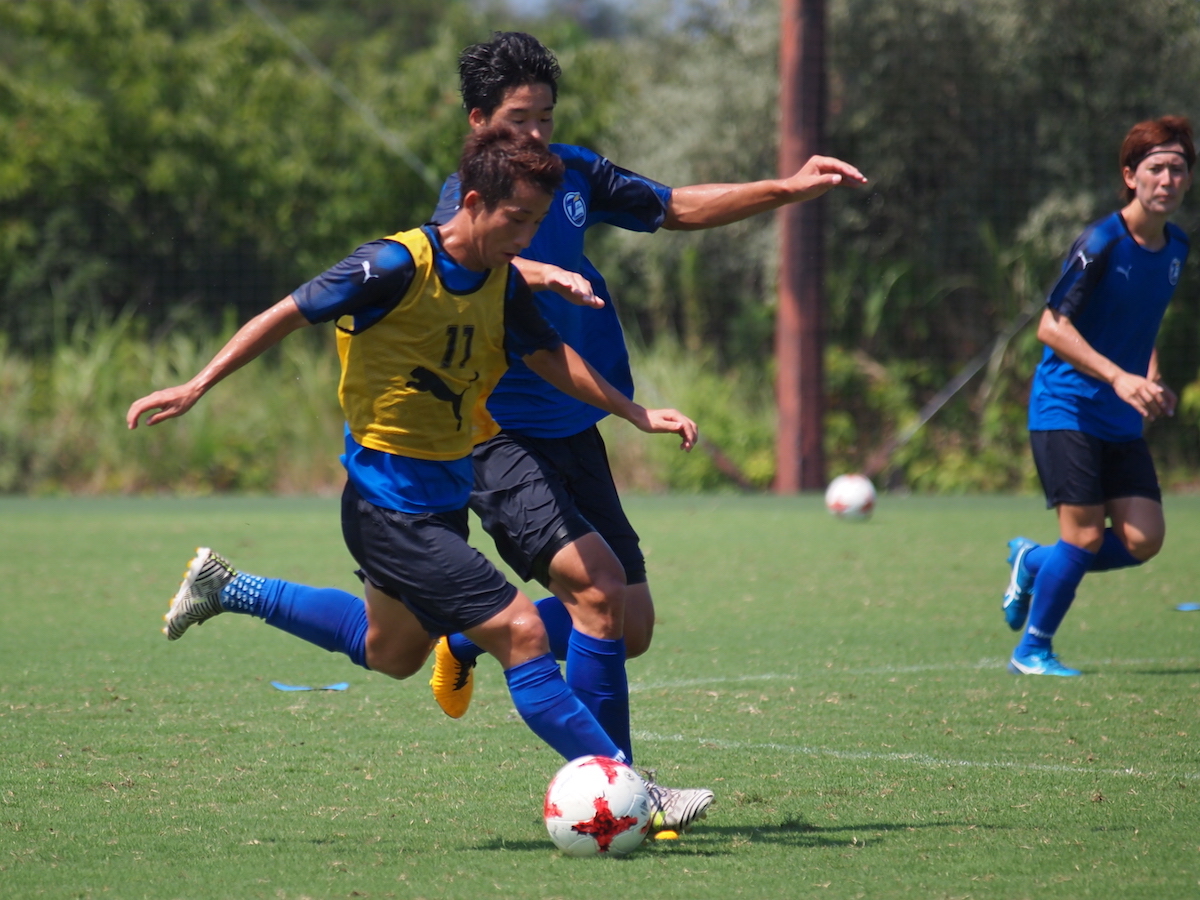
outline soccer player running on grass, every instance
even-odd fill
[[[1052,641],[1086,573],[1140,565],[1160,552],[1166,531],[1154,462],[1142,435],[1144,423],[1174,413],[1177,397],[1160,379],[1154,342],[1188,254],[1189,238],[1168,219],[1176,212],[1191,184],[1196,155],[1191,128],[1185,117],[1168,116],[1134,125],[1119,150],[1126,206],[1087,227],[1073,245],[1039,323],[1038,337],[1046,346],[1034,377],[1029,406],[1029,429],[1034,458],[1049,506],[1057,511],[1060,539],[1044,547],[1020,536],[1009,541],[1010,582],[1003,599],[1004,619],[1013,630],[1026,629],[1007,666],[1013,674],[1079,676],[1078,670],[1064,666],[1052,649]]]
[[[596,424],[607,412],[581,403],[536,377],[527,367],[517,364],[508,370],[489,399],[488,408],[503,430],[475,450],[475,487],[470,501],[503,557],[523,579],[537,578],[553,595],[537,602],[556,658],[566,660],[566,679],[614,738],[631,756],[626,658],[644,654],[651,642],[655,613],[638,536],[622,509]],[[533,136],[565,161],[567,176],[531,246],[514,262],[535,292],[539,309],[573,347],[625,396],[633,397],[633,383],[622,330],[603,279],[583,253],[585,230],[601,222],[640,232],[712,228],[783,206],[816,198],[836,185],[866,183],[856,168],[836,159],[815,156],[789,178],[738,184],[704,184],[674,189],[621,168],[587,148],[551,143],[560,70],[554,55],[529,33],[509,32],[464,49],[459,62],[461,92],[472,130],[504,123]],[[432,686],[438,704],[452,717],[464,715],[470,700],[474,663],[481,650],[464,634],[438,642]],[[451,175],[433,219],[445,222],[460,206],[463,186]]]
[[[697,438],[692,420],[673,410],[645,410],[614,389],[561,340],[536,309],[530,291],[510,260],[528,244],[562,179],[563,164],[536,139],[504,127],[476,132],[466,143],[459,170],[464,190],[462,209],[444,225],[422,227],[369,243],[250,322],[189,382],[134,401],[126,417],[130,429],[149,411],[148,425],[186,413],[210,387],[302,326],[335,321],[342,374],[339,396],[347,422],[344,462],[349,476],[342,502],[343,535],[363,578],[367,603],[344,591],[325,591],[240,573],[214,552],[203,548],[193,561],[167,616],[167,637],[176,639],[190,626],[226,610],[249,613],[372,668],[380,658],[418,670],[433,646],[432,636],[461,631],[501,661],[515,707],[532,730],[568,760],[592,753],[621,759],[624,754],[563,680],[532,602],[467,542],[467,501],[472,479],[471,449],[477,440],[498,430],[487,414],[483,401],[514,357],[584,403],[594,403],[649,432],[679,434],[686,450]]]

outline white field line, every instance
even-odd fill
[[[788,744],[743,742],[681,735],[662,735],[649,732],[634,732],[635,739],[653,742],[693,743],[699,746],[736,751],[767,751],[849,761],[901,762],[923,767],[1000,769],[1061,774],[1181,778],[1189,780],[1200,780],[1200,773],[1145,772],[1135,768],[1119,769],[1099,769],[1080,766],[1038,764],[998,760],[984,761],[945,759],[918,753],[885,753],[870,751],[848,751]],[[1006,660],[984,659],[976,663],[949,663],[912,666],[885,666],[857,669],[836,669],[831,667],[807,673],[775,673],[630,684],[630,692],[719,685],[734,685],[770,681],[790,681],[846,675],[892,675],[931,672],[994,669],[1005,665]],[[1195,662],[1189,659],[1108,659],[1083,662],[1084,667],[1119,667],[1139,665],[1178,665]]]
[[[1195,780],[1200,779],[1200,773],[1147,772],[1132,767],[1124,769],[1102,769],[1079,766],[1039,764],[997,760],[993,761],[980,761],[945,759],[918,753],[884,753],[869,751],[847,751],[770,742],[766,743],[743,742],[681,735],[662,735],[650,732],[636,731],[632,734],[636,740],[660,743],[690,743],[709,748],[739,751],[766,751],[851,761],[903,762],[922,767],[943,768],[974,768],[1053,773],[1154,778],[1158,777]]]
[[[652,682],[636,682],[629,685],[630,693],[646,691],[716,685],[727,685],[771,681],[792,681],[849,676],[895,675],[972,670],[1003,669],[1008,659],[984,658],[975,663],[953,662],[906,666],[882,666],[862,668],[836,668],[832,666],[800,673],[768,673],[752,675],[724,676]],[[1073,660],[1072,664],[1086,669],[1154,665],[1174,665],[1197,664],[1197,660],[1177,658],[1173,659],[1111,659],[1084,661]]]

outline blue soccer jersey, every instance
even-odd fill
[[[535,294],[539,309],[565,340],[611,384],[628,397],[633,397],[633,384],[623,332],[604,279],[584,254],[584,232],[594,224],[607,223],[632,231],[653,232],[663,224],[672,189],[617,166],[592,151],[572,145],[552,144],[549,148],[565,162],[565,178],[531,245],[521,256],[582,274],[592,283],[595,294],[606,302],[601,310],[574,305],[550,290]],[[590,427],[606,415],[603,411],[577,400],[549,385],[521,362],[513,363],[488,399],[488,410],[502,427],[536,437],[555,438],[572,436]],[[460,186],[456,173],[447,180],[432,221],[440,224],[450,219],[460,206]]]
[[[416,275],[414,257],[404,245],[392,239],[381,239],[362,245],[350,256],[295,290],[292,295],[302,313],[312,324],[352,317],[351,329],[358,334],[373,326],[396,308],[404,298]],[[361,446],[346,427],[342,461],[361,496],[376,506],[408,513],[441,512],[465,508],[473,483],[472,456],[450,461],[417,459]],[[537,310],[528,287],[515,269],[510,269],[504,309],[505,349],[510,363],[538,349],[556,349],[563,342]],[[442,282],[450,291],[466,295],[478,290],[487,279],[489,272],[474,272],[459,265],[445,252],[436,229],[428,226],[424,230],[434,250],[433,266]]]
[[[1068,316],[1083,338],[1096,350],[1125,371],[1146,376],[1159,328],[1187,257],[1190,243],[1183,231],[1171,223],[1166,226],[1167,245],[1155,252],[1137,244],[1119,211],[1089,226],[1073,244],[1059,279],[1048,297],[1047,306]],[[1140,412],[1120,399],[1110,385],[1078,371],[1047,347],[1034,376],[1029,408],[1030,431],[1078,430],[1107,441],[1128,441],[1142,436],[1143,422]]]

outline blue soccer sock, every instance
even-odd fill
[[[624,754],[562,679],[558,664],[550,653],[507,669],[505,675],[513,702],[519,714],[534,733],[567,760],[593,754],[605,756],[624,761]]]
[[[1036,576],[1047,558],[1051,555],[1055,545],[1040,545],[1028,551],[1024,558],[1023,563],[1025,570]]]
[[[615,743],[625,752],[626,762],[632,764],[633,758],[630,729],[630,710],[628,684],[625,666],[626,658],[624,639],[608,640],[596,638],[575,630],[571,633],[566,662],[566,683]]]
[[[1130,553],[1124,543],[1115,533],[1111,527],[1105,530],[1103,542],[1092,564],[1091,571],[1106,571],[1123,568],[1142,565],[1143,561],[1138,559]]]
[[[534,602],[543,623],[549,639],[551,652],[558,661],[566,660],[573,624],[570,614],[561,600],[553,595]],[[453,656],[461,662],[469,665],[474,664],[485,651],[463,634],[459,633],[447,636],[448,644]]]
[[[220,601],[225,611],[251,615],[263,619],[268,624],[331,652],[341,652],[362,668],[368,668],[365,657],[367,620],[365,604],[361,597],[333,588],[316,588],[280,580],[240,573],[222,590]]]
[[[1078,585],[1093,563],[1096,555],[1059,539],[1045,558],[1035,579],[1033,599],[1026,630],[1015,652],[1019,656],[1037,650],[1050,650],[1054,635],[1073,602]]]
[[[1142,565],[1144,561],[1138,559],[1130,553],[1124,543],[1110,527],[1106,529],[1101,547],[1097,552],[1090,571],[1098,572]],[[1026,570],[1036,575],[1053,550],[1055,545],[1043,545],[1030,550],[1022,561]]]

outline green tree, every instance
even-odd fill
[[[868,189],[830,193],[829,327],[835,465],[860,464],[889,433],[893,433],[967,361],[990,348],[994,337],[1049,286],[1072,239],[1087,221],[1116,206],[1116,148],[1127,127],[1143,117],[1200,107],[1199,21],[1192,0],[1153,0],[1133,5],[1107,0],[1038,3],[1033,0],[830,0],[829,49],[831,95],[828,151],[858,165],[873,180]],[[672,184],[768,177],[776,172],[778,4],[766,0],[700,0],[651,8],[647,22],[622,44],[639,88],[627,95],[612,154],[621,163]],[[772,217],[764,216],[717,231],[659,236],[613,235],[598,243],[597,253],[633,330],[649,343],[667,335],[691,349],[717,347],[716,365],[760,368],[771,353],[775,240]],[[1025,333],[1005,346],[982,378],[946,407],[901,458],[908,471],[946,474],[939,453],[961,453],[962,484],[1015,487],[1029,479],[1020,414],[1039,346]],[[1200,300],[1193,258],[1164,329],[1163,362],[1169,378],[1178,386],[1194,380],[1200,367]],[[1184,421],[1151,434],[1158,449],[1199,464],[1195,426]],[[1008,473],[984,476],[973,464],[985,459]]]
[[[14,0],[0,5],[0,327],[15,348],[42,349],[65,339],[73,320],[129,307],[156,326],[188,309],[215,325],[228,305],[244,319],[367,239],[413,225],[428,218],[442,178],[455,168],[466,124],[457,89],[456,55],[465,44],[489,36],[473,5],[466,2],[235,2],[231,0]],[[605,92],[619,72],[605,46],[591,46],[582,30],[563,20],[552,29],[572,74],[572,93],[563,103],[564,137],[598,139],[610,120]],[[357,98],[408,152],[399,156],[331,85],[331,78]],[[270,25],[275,16],[318,60],[313,67]]]

